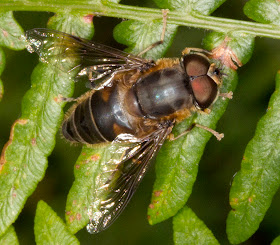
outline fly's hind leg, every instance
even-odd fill
[[[169,139],[171,141],[175,140],[187,134],[188,133],[195,127],[201,128],[209,132],[214,135],[217,139],[219,142],[224,136],[224,134],[223,133],[219,133],[216,131],[212,129],[202,125],[194,123],[195,124],[193,124],[187,129],[177,136],[175,138],[173,134],[170,134]]]
[[[143,50],[139,53],[136,55],[140,56],[144,54],[150,50],[162,44],[163,43],[166,30],[167,22],[167,17],[169,10],[167,9],[162,9],[163,25],[162,33],[161,35],[161,39],[158,41],[152,44]]]
[[[199,124],[195,124],[195,126],[203,129],[209,132],[214,135],[217,139],[219,142],[224,136],[224,134],[223,133],[219,133],[216,131],[212,129],[205,126]]]

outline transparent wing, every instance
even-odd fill
[[[90,221],[87,228],[90,233],[97,233],[109,227],[121,213],[128,203],[142,179],[151,161],[161,147],[167,136],[171,132],[173,125],[169,124],[155,132],[145,141],[131,144],[126,147],[123,145],[118,147],[119,151],[123,158],[116,164],[116,168],[112,171],[110,176],[103,180],[103,184],[97,188],[94,194],[95,198],[88,211]],[[102,176],[99,176],[97,179],[102,182]]]
[[[117,49],[81,38],[58,31],[42,28],[38,28],[26,31],[26,38],[29,43],[28,50],[31,52],[36,52],[42,61],[53,64],[60,69],[66,72],[69,72],[73,70],[79,72],[78,76],[87,76],[90,81],[95,81],[121,70],[133,69],[145,66],[150,62],[140,57],[132,55]]]

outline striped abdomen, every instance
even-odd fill
[[[93,144],[95,143],[114,140],[120,133],[125,133],[134,134],[131,124],[128,119],[121,102],[120,86],[114,86],[112,87],[106,87],[102,90],[98,90],[92,93],[79,103],[76,106],[71,114],[64,122],[62,126],[62,132],[65,138],[71,141]]]

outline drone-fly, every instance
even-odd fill
[[[220,69],[210,61],[209,53],[205,50],[186,48],[182,53],[181,58],[163,58],[156,61],[146,59],[97,43],[61,32],[47,29],[34,29],[26,32],[26,37],[30,44],[29,50],[37,52],[43,61],[50,63],[63,70],[69,72],[78,71],[77,79],[84,77],[89,82],[92,89],[80,97],[69,111],[62,125],[62,133],[67,140],[86,144],[95,144],[105,142],[112,144],[116,153],[108,163],[108,167],[114,163],[114,168],[109,171],[105,164],[104,171],[107,177],[96,193],[97,197],[89,209],[90,222],[88,226],[89,232],[94,233],[104,230],[118,217],[129,201],[143,177],[150,163],[164,142],[171,133],[173,126],[191,115],[194,111],[207,109],[214,103],[218,96],[221,83],[221,76]]]

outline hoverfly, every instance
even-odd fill
[[[94,233],[100,232],[110,226],[123,210],[134,193],[145,173],[150,163],[166,139],[171,133],[174,124],[190,116],[194,111],[207,109],[214,103],[218,96],[222,76],[218,67],[210,61],[208,52],[203,50],[187,48],[182,52],[181,58],[163,58],[156,61],[146,59],[97,43],[61,32],[47,29],[35,29],[25,32],[30,45],[29,49],[38,53],[41,59],[56,66],[65,71],[78,70],[77,78],[85,77],[90,83],[92,89],[78,99],[77,103],[71,107],[62,125],[62,133],[67,140],[84,144],[95,144],[103,142],[112,142],[116,157],[108,162],[108,166],[114,162],[114,168],[107,177],[98,191],[97,198],[93,203],[89,213],[90,222],[88,226],[89,232]]]

